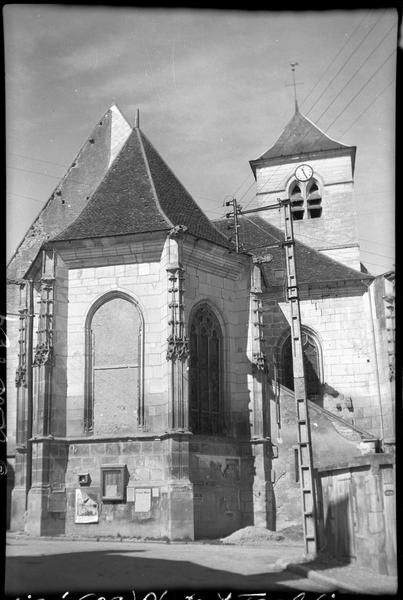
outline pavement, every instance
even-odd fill
[[[100,540],[62,537],[56,538],[36,538],[22,534],[11,533],[7,535],[6,558],[6,598],[23,600],[32,594],[45,594],[44,600],[48,600],[50,594],[58,593],[58,599],[69,592],[68,600],[73,600],[73,592],[92,593],[91,600],[95,600],[95,590],[108,600],[106,592],[130,590],[183,590],[187,592],[183,598],[198,590],[234,590],[252,592],[272,591],[291,592],[314,592],[315,599],[328,592],[380,595],[397,594],[397,578],[378,574],[351,564],[345,565],[323,558],[309,561],[303,554],[304,548],[300,542],[272,542],[258,546],[234,545],[223,545],[217,542],[208,541],[167,543],[109,538]],[[194,600],[203,600],[199,593]]]

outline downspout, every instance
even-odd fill
[[[380,420],[380,437],[382,448],[383,450],[384,438],[384,424],[382,406],[382,402],[380,382],[379,373],[379,367],[377,353],[376,338],[374,318],[373,302],[372,298],[371,289],[370,285],[368,285],[368,292],[371,322],[371,326],[373,345],[376,374],[377,391],[379,408]]]
[[[33,280],[28,280],[28,313],[27,350],[27,405],[27,449],[26,472],[26,491],[25,510],[28,510],[28,496],[32,482],[32,456],[33,404],[33,370],[32,366],[33,360],[33,326],[34,314],[33,291]]]

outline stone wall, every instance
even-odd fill
[[[394,444],[395,440],[395,325],[395,305],[394,274],[389,282],[388,276],[381,275],[376,277],[369,290],[369,304],[373,326],[374,343],[377,350],[377,369],[379,389],[379,393],[382,399],[382,423],[385,442]]]
[[[85,358],[85,325],[88,312],[96,300],[108,292],[119,290],[129,295],[137,304],[144,320],[143,342],[144,346],[143,385],[141,392],[147,400],[145,406],[147,427],[151,430],[163,430],[167,428],[167,389],[168,383],[165,377],[166,361],[163,351],[166,335],[166,320],[161,317],[165,307],[166,273],[161,270],[159,262],[104,266],[95,268],[69,269],[69,276],[67,387],[67,435],[82,435],[84,428]],[[125,402],[128,411],[137,411],[136,389],[131,396],[129,392]],[[125,411],[121,411],[121,425],[125,426],[126,418]],[[160,326],[165,322],[165,327]]]
[[[310,328],[315,334],[322,353],[322,383],[327,384],[322,399],[323,407],[338,414],[364,430],[376,436],[380,436],[380,420],[376,368],[371,319],[368,302],[368,293],[362,294],[345,289],[339,292],[340,296],[327,297],[315,297],[300,301],[302,324]],[[273,375],[273,356],[278,355],[279,342],[289,326],[289,309],[287,303],[267,299],[264,304],[265,309],[264,318],[266,326],[265,334],[271,375]],[[352,398],[352,410],[346,406],[346,399]]]
[[[350,245],[357,244],[358,236],[356,220],[356,211],[353,194],[353,178],[351,166],[351,160],[349,156],[330,157],[306,160],[314,170],[314,176],[318,181],[322,196],[322,217],[314,219],[305,219],[293,222],[295,235],[297,239],[306,244],[317,249],[326,250],[332,249],[331,257],[355,269],[359,269],[359,249]],[[282,164],[277,164],[256,169],[258,206],[263,206],[275,203],[278,198],[286,198],[288,193],[288,186],[294,177],[294,173],[297,162]],[[261,216],[277,227],[284,230],[283,212],[270,210],[268,213],[262,212]],[[349,246],[348,254],[343,250],[343,246]]]
[[[250,444],[222,438],[213,438],[209,436],[195,436],[190,442],[190,478],[193,484],[194,496],[194,516],[195,538],[223,537],[242,527],[253,523],[253,461]]]
[[[274,390],[269,388],[272,427],[271,438],[274,448],[272,464],[272,475],[276,512],[276,529],[281,529],[290,525],[298,525],[302,523],[302,511],[300,495],[298,452],[298,441],[296,411],[294,394],[282,388],[280,394],[280,413],[276,409],[274,398]],[[332,463],[336,455],[341,462],[361,455],[361,435],[356,431],[326,411],[309,401],[309,409],[313,455],[313,462],[314,470]],[[277,417],[280,414],[279,425]]]
[[[109,536],[185,539],[193,539],[193,516],[192,487],[189,481],[189,452],[187,439],[173,438],[160,439],[150,438],[139,440],[122,440],[78,439],[73,443],[62,440],[38,440],[33,443],[33,479],[29,499],[26,532],[37,535],[82,535],[86,537]],[[124,466],[124,499],[113,501],[102,497],[101,467]],[[90,523],[76,522],[76,493],[78,489],[98,504],[98,521]],[[149,505],[142,508],[138,502],[137,490],[145,491],[149,496]],[[89,475],[89,480],[82,486],[79,480],[79,475]]]
[[[224,409],[226,413],[227,428],[234,437],[250,435],[248,405],[251,391],[246,375],[251,372],[251,362],[247,355],[249,310],[250,268],[248,258],[240,256],[232,255],[222,256],[220,263],[201,249],[197,252],[190,247],[185,255],[185,261],[188,260],[185,272],[185,312],[187,323],[200,303],[207,302],[219,320],[223,338],[223,376]]]
[[[66,476],[67,503],[66,526],[66,533],[71,534],[96,536],[105,535],[133,537],[193,539],[192,487],[189,482],[188,442],[182,442],[174,439],[154,440],[136,440],[131,441],[94,441],[86,443],[82,441],[69,445],[69,461]],[[88,524],[76,523],[74,518],[75,498],[79,473],[89,473],[91,480],[91,486],[80,488],[94,497],[99,505],[99,522]],[[101,492],[101,467],[109,464],[126,466],[125,501],[102,501]],[[150,504],[147,511],[138,510],[136,504],[136,490],[148,490],[150,494]],[[172,512],[172,503],[176,496],[175,511],[181,514],[180,521]]]

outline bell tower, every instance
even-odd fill
[[[256,180],[257,207],[275,203],[277,198],[291,198],[291,203],[295,236],[299,241],[356,270],[360,270],[360,261],[356,213],[353,188],[356,147],[345,145],[330,138],[305,116],[299,111],[297,102],[293,116],[274,145],[258,158],[249,162]],[[281,211],[261,211],[260,216],[279,228],[284,230]]]

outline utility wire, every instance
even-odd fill
[[[350,40],[358,29],[359,29],[364,21],[371,13],[372,9],[370,9],[368,13],[363,18],[355,28],[348,38],[346,42],[345,42],[321,75],[314,86],[307,95],[302,101],[301,105],[303,105],[322,80],[327,72],[334,63],[343,50],[345,49]]]
[[[247,176],[232,195],[234,197],[242,187],[247,180],[248,180],[251,175],[250,171]]]
[[[313,109],[317,104],[323,96],[324,94],[346,65],[358,50],[361,46],[365,40],[370,34],[382,18],[387,9],[383,9],[383,13],[381,15],[374,24],[365,35],[353,51],[343,63],[336,73],[324,89],[319,97],[307,112],[307,114],[311,113]]]
[[[394,256],[390,256],[377,253],[371,251],[365,250],[360,249],[361,253],[372,254],[380,257],[389,258],[391,259],[395,257],[395,254]]]
[[[28,160],[32,160],[46,163],[62,167],[65,169],[67,169],[66,165],[52,161],[49,161],[44,159],[31,157],[11,152],[7,154]]]
[[[376,101],[386,90],[390,85],[395,82],[395,76],[377,95],[367,106],[356,118],[349,126],[345,131],[339,135],[344,136],[353,126],[359,120]]]
[[[376,75],[388,60],[396,53],[396,49],[393,49],[392,51],[367,81],[358,91],[337,116],[333,120],[330,124],[325,131],[327,132],[332,126],[340,117],[351,104]]]
[[[43,200],[29,196],[24,195],[11,192],[8,192],[9,195],[20,197],[26,199],[33,200],[39,202],[43,202],[46,200]]]
[[[367,241],[365,242],[370,242],[374,244],[384,246],[388,246],[388,244],[377,242],[375,242],[366,238],[360,237],[360,240]],[[394,244],[390,244],[394,247],[396,245]]]
[[[316,121],[320,121],[323,116],[330,108],[357,74],[367,62],[374,53],[388,36],[391,30],[395,28],[394,22],[393,24],[388,30],[380,41],[370,53],[359,66],[354,72],[338,93],[333,99],[332,101],[316,120]]]
[[[47,174],[40,172],[32,170],[25,169],[20,167],[17,167],[9,165],[7,168],[24,172],[40,175],[46,177],[55,178],[59,180],[64,176],[62,175],[55,175]],[[75,181],[78,183],[84,183],[81,181]],[[75,180],[70,180],[73,181]]]

